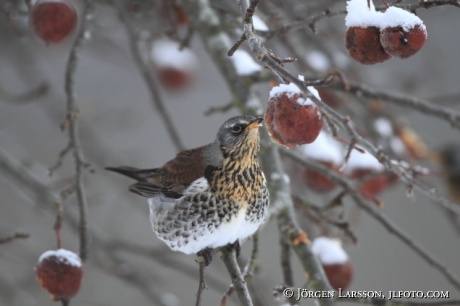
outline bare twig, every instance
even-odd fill
[[[459,1],[453,0],[419,0],[419,2],[418,3],[410,4],[405,4],[407,5],[399,4],[395,6],[411,11],[414,11],[420,8],[428,9],[434,7],[446,5],[450,5],[458,7],[460,7],[460,5]]]
[[[60,232],[62,224],[63,212],[63,207],[61,203],[57,202],[55,202],[56,210],[56,218],[55,223],[53,228],[55,232],[57,241],[57,248],[60,249],[61,247],[61,243]]]
[[[85,4],[83,15],[81,28],[74,42],[70,52],[67,64],[65,76],[65,91],[67,100],[67,104],[69,145],[72,149],[75,166],[75,182],[74,182],[78,206],[79,206],[79,230],[80,250],[79,255],[82,261],[87,260],[88,246],[87,219],[87,203],[83,179],[83,170],[87,165],[84,160],[80,142],[77,116],[79,112],[75,94],[75,74],[78,61],[78,52],[85,42],[88,29],[91,18],[86,18],[95,12],[95,2],[88,0]]]
[[[24,93],[18,94],[12,94],[8,92],[2,87],[0,87],[0,99],[1,99],[7,102],[14,103],[20,103],[29,102],[40,97],[44,95],[48,92],[49,88],[49,84],[47,82],[43,82],[35,88],[31,89],[31,90]]]
[[[251,278],[255,268],[255,262],[258,257],[259,253],[259,249],[258,244],[259,243],[258,232],[257,232],[252,236],[253,242],[253,247],[250,258],[243,271],[242,276],[245,281],[246,281]],[[227,297],[228,297],[235,291],[235,287],[232,283],[224,294],[219,305],[220,306],[224,306],[226,305]]]
[[[59,152],[58,158],[55,164],[48,169],[49,173],[49,177],[53,175],[55,170],[56,170],[61,166],[66,155],[71,151],[72,147],[70,141],[67,146]]]
[[[29,233],[17,232],[12,235],[7,237],[1,238],[0,239],[0,244],[8,243],[14,240],[19,239],[25,239],[29,238],[30,234]]]
[[[349,88],[347,90],[344,85],[339,83],[330,87],[331,88],[340,89],[361,96],[382,100],[400,107],[404,107],[418,111],[426,115],[440,118],[445,120],[450,123],[454,128],[460,129],[460,112],[453,109],[434,104],[426,100],[402,93],[392,92],[385,90],[381,90],[361,84],[348,84]]]
[[[230,250],[226,247],[222,247],[221,250],[222,255],[221,257],[226,267],[231,279],[233,285],[240,301],[241,305],[246,306],[251,306],[253,305],[247,286],[246,282],[242,275],[236,259],[236,253],[234,247]]]
[[[283,273],[284,284],[289,287],[291,287],[294,285],[292,269],[290,259],[291,254],[291,250],[289,244],[285,242],[285,240],[283,236],[280,240],[281,250],[281,265]]]
[[[316,23],[324,19],[339,16],[343,16],[347,14],[346,10],[331,11],[328,9],[320,14],[306,19],[286,24],[274,30],[267,32],[264,36],[270,39],[276,35],[280,35],[284,34],[289,31],[301,28],[306,26],[310,27],[313,32],[316,33]]]
[[[198,290],[196,296],[196,302],[195,306],[200,306],[201,304],[202,297],[202,293],[206,286],[206,284],[204,278],[204,272],[206,264],[205,258],[199,255],[197,261],[199,265],[199,285]]]
[[[232,102],[229,103],[221,106],[211,106],[204,114],[205,116],[209,116],[213,114],[221,112],[224,113],[230,110],[234,107],[234,103]]]
[[[117,8],[120,17],[127,29],[131,53],[142,75],[150,93],[153,105],[160,115],[164,123],[168,133],[174,145],[178,151],[183,151],[185,147],[182,142],[176,129],[173,124],[173,121],[166,109],[157,84],[151,72],[148,67],[144,62],[142,58],[141,51],[139,48],[138,34],[131,23],[129,14],[120,1],[112,1],[113,5]]]

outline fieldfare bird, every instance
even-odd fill
[[[231,118],[220,127],[214,142],[204,146],[180,152],[161,168],[142,170],[131,167],[105,168],[137,180],[128,190],[148,198],[150,209],[150,220],[157,237],[163,241],[173,250],[188,254],[204,252],[208,265],[212,249],[232,244],[238,245],[239,241],[253,234],[264,221],[268,213],[269,196],[264,175],[257,161],[257,154],[259,150],[259,126],[263,119],[244,115]]]

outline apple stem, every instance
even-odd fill
[[[386,0],[381,0],[381,1],[385,6],[388,10],[389,6],[385,1]]]

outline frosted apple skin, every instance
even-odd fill
[[[292,148],[299,145],[312,143],[318,136],[323,125],[323,120],[316,106],[312,104],[308,105],[301,105],[296,101],[300,98],[298,94],[292,94],[282,93],[271,97],[267,104],[267,109],[264,117],[270,137],[275,142],[288,148]]]
[[[380,37],[380,41],[385,51],[392,56],[404,59],[413,55],[419,51],[425,43],[427,36],[425,29],[417,25],[406,32],[401,26],[392,27],[388,27],[382,30]]]
[[[383,62],[387,60],[391,57],[384,49],[380,41],[380,29],[374,26],[360,27],[353,26],[348,28],[345,37],[345,46],[350,56],[357,61],[366,65],[370,65]]]

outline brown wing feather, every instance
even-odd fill
[[[202,153],[204,147],[199,147],[194,149],[179,152],[174,159],[167,162],[163,167],[158,169],[158,173],[147,180],[160,186],[163,188],[177,192],[181,192],[191,184],[195,180],[204,176],[206,165],[204,165]]]

